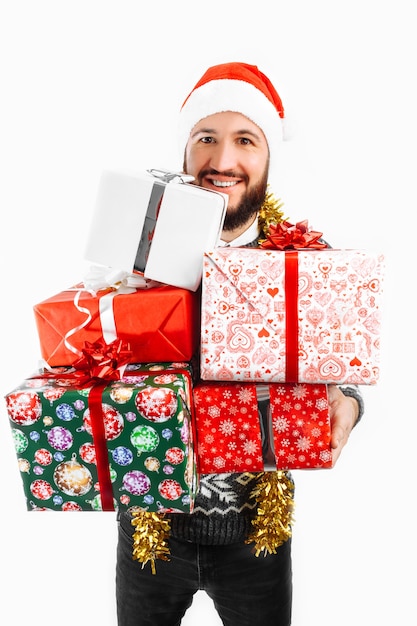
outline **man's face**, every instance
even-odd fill
[[[185,150],[184,171],[194,176],[197,185],[227,194],[229,198],[226,218],[224,225],[224,232],[233,232],[234,236],[242,233],[253,220],[265,197],[268,173],[269,155],[268,144],[261,129],[240,113],[230,112],[222,112],[207,117],[196,124],[191,133]]]

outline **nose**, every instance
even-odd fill
[[[219,141],[213,147],[213,149],[210,155],[210,167],[220,172],[230,171],[236,169],[237,161],[237,152],[236,148],[231,142]]]

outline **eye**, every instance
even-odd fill
[[[243,145],[251,145],[252,143],[251,139],[250,139],[247,137],[240,137],[238,141],[238,143],[242,144]]]
[[[214,143],[214,138],[210,136],[202,136],[199,141],[202,143],[207,144]]]

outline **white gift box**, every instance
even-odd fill
[[[358,250],[309,250],[294,252],[245,248],[219,248],[205,253],[202,286],[201,374],[202,380],[272,382],[334,383],[375,384],[379,377],[381,299],[384,275],[384,259],[382,254]]]
[[[148,172],[104,171],[100,180],[95,209],[86,248],[85,259],[97,266],[128,273],[136,271],[143,273],[146,278],[174,286],[196,291],[201,281],[204,252],[216,246],[223,226],[228,197],[224,194],[202,188],[189,182],[192,177],[158,170],[149,170]]]

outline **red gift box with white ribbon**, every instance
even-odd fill
[[[133,288],[127,287],[102,289],[95,292],[86,288],[84,284],[81,284],[50,297],[34,306],[34,313],[42,357],[50,366],[72,365],[80,358],[85,342],[93,343],[104,340],[108,344],[117,339],[128,342],[131,353],[131,362],[172,361],[191,361],[199,346],[200,293],[164,284],[150,283],[150,287]]]

